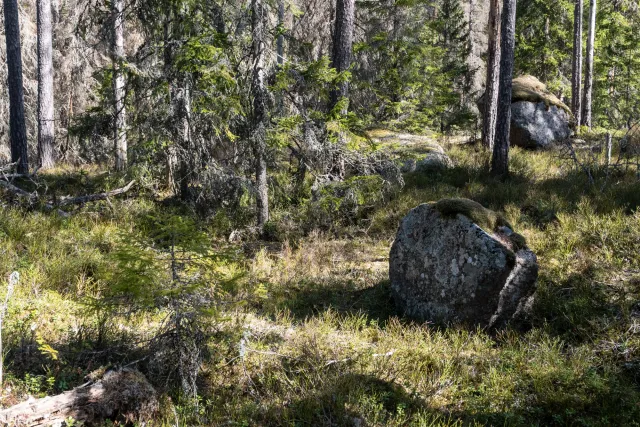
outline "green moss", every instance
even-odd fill
[[[482,206],[481,204],[472,200],[463,198],[450,198],[448,199],[443,199],[435,203],[435,208],[444,216],[452,217],[458,214],[461,214],[466,216],[479,226],[487,231],[494,231],[501,226],[512,228],[503,216]]]
[[[514,245],[514,247],[516,251],[527,247],[527,243],[526,238],[522,235],[517,233],[513,233],[509,238]]]

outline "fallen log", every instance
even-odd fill
[[[65,198],[60,200],[57,205],[60,206],[65,206],[73,204],[81,204],[100,200],[104,200],[117,195],[125,193],[132,187],[135,182],[135,179],[130,182],[124,187],[120,188],[110,191],[101,193],[70,198]]]
[[[37,196],[34,194],[21,189],[18,187],[7,181],[0,179],[0,185],[12,193],[22,198],[26,199],[31,203],[35,202]]]
[[[7,164],[0,166],[0,173],[3,173],[10,170],[14,169],[17,164],[18,163],[10,163],[8,164]]]
[[[101,193],[94,194],[76,197],[71,197],[63,198],[55,202],[44,202],[43,205],[46,210],[53,210],[59,207],[85,203],[102,200],[107,200],[111,197],[125,193],[130,190],[136,180],[133,180],[124,187]],[[0,186],[19,197],[26,200],[31,205],[38,203],[38,197],[37,193],[30,193],[5,180],[4,181],[0,175]],[[70,214],[58,209],[58,213],[64,216],[68,216]]]
[[[109,371],[99,380],[89,382],[70,391],[54,396],[29,400],[0,411],[0,425],[21,427],[60,426],[70,419],[90,425],[97,424],[101,425],[107,420],[127,422],[131,423],[149,421],[156,415],[159,409],[159,405],[157,393],[144,376],[135,369],[123,368],[118,370]]]

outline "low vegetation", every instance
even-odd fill
[[[84,383],[86,376],[113,366],[137,366],[164,395],[163,410],[154,425],[420,425],[635,425],[640,415],[640,188],[634,172],[593,167],[594,185],[583,171],[553,152],[512,151],[510,179],[501,182],[487,174],[488,154],[477,146],[452,144],[447,151],[457,165],[454,169],[406,174],[404,188],[383,195],[345,221],[328,228],[311,226],[307,216],[316,201],[310,196],[289,204],[275,187],[270,191],[276,211],[267,227],[269,241],[257,240],[244,230],[243,218],[223,209],[207,218],[140,184],[124,196],[73,208],[70,217],[6,202],[0,210],[0,276],[6,279],[13,270],[20,273],[4,324],[5,382],[0,398],[5,407],[31,396],[54,394]],[[442,329],[398,317],[389,292],[387,256],[399,219],[418,204],[445,198],[469,198],[502,215],[538,255],[541,268],[532,329],[522,335],[508,330],[492,336],[480,330]],[[43,175],[49,190],[87,194],[103,188],[116,188],[138,176],[124,176],[95,169],[56,169]],[[196,398],[179,370],[188,368],[182,352],[173,355],[171,348],[186,348],[206,336],[205,350],[194,357],[203,362],[195,380]],[[352,191],[384,191],[371,183],[357,183]]]

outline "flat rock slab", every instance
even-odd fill
[[[465,214],[442,214],[435,204],[423,204],[410,211],[402,221],[390,253],[390,276],[392,292],[397,305],[406,316],[422,321],[427,321],[442,325],[455,324],[499,328],[522,316],[535,289],[538,271],[536,256],[528,249],[522,248],[510,241],[511,236],[517,236],[508,227],[500,226],[496,233],[491,230],[486,231]]]

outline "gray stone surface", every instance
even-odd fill
[[[524,101],[520,101],[512,103],[511,112],[511,124],[510,141],[512,145],[533,149],[540,148],[549,148],[556,143],[561,142],[571,136],[572,132],[569,125],[569,119],[565,111],[555,106],[551,106],[547,107],[544,102],[535,103]]]
[[[435,151],[434,152],[428,153],[418,158],[411,158],[403,160],[400,168],[402,173],[417,172],[423,172],[453,168],[454,164],[450,157],[443,153]]]
[[[535,289],[538,271],[536,256],[529,250],[510,243],[508,229],[495,233],[485,231],[466,216],[459,214],[446,218],[431,204],[423,204],[410,211],[402,221],[390,253],[390,277],[393,296],[400,310],[408,317],[443,325],[461,323],[470,326],[501,328],[513,320],[522,319]]]

